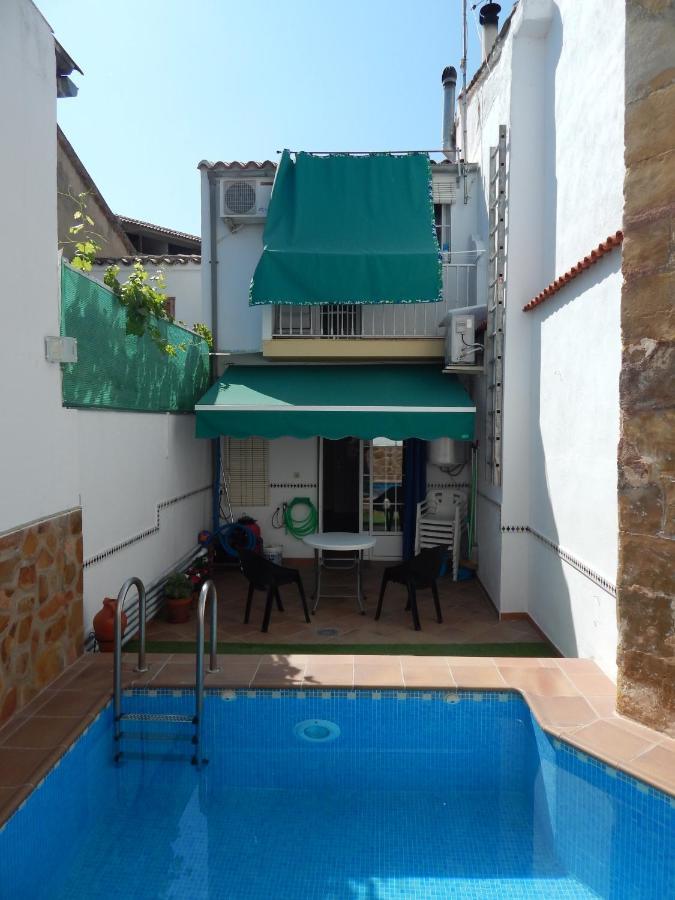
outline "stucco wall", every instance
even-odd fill
[[[216,339],[217,349],[221,352],[245,353],[262,351],[262,308],[248,306],[249,286],[263,247],[262,240],[264,223],[243,224],[235,231],[231,230],[219,213],[219,196],[215,190],[215,237],[217,250],[216,269],[218,304],[218,323]],[[209,203],[209,172],[205,168],[201,173],[202,292],[202,321],[212,327],[211,303],[211,221]],[[252,179],[261,173],[251,173]]]
[[[621,226],[623,168],[621,126],[623,103],[622,52],[624,37],[624,4],[614,0],[598,15],[598,6],[563,0],[521,0],[505,38],[491,58],[489,69],[474,88],[468,104],[469,160],[480,159],[486,184],[489,146],[496,144],[499,123],[508,127],[507,283],[503,434],[503,485],[501,493],[482,483],[481,490],[501,504],[502,543],[499,575],[498,606],[502,612],[527,612],[565,654],[595,658],[611,676],[615,673],[616,627],[613,590],[617,553],[616,446],[618,434],[618,380],[620,360],[618,250],[533,312],[524,314],[521,306]],[[569,555],[610,586],[607,591],[568,562]]]
[[[60,366],[45,361],[44,337],[60,333],[57,233],[57,148],[54,38],[48,25],[29,0],[8,0],[0,4],[0,78],[9,88],[3,95],[3,138],[0,142],[0,167],[13,175],[4,184],[0,239],[12,252],[11,264],[4,268],[0,298],[6,339],[0,361],[2,439],[0,443],[0,605],[0,707],[8,714],[49,682],[82,650],[83,638],[103,597],[118,591],[123,580],[132,573],[153,581],[194,545],[198,530],[208,524],[209,447],[193,438],[194,417],[67,410],[62,407]],[[26,654],[24,644],[34,637],[40,653]],[[62,537],[59,531],[61,520],[69,523]],[[16,235],[30,235],[30,240],[16,240]]]
[[[77,473],[70,426],[74,416],[61,410],[60,366],[45,362],[44,336],[59,334],[56,192],[56,117],[55,56],[52,32],[33,5],[25,0],[9,0],[0,4],[0,79],[8,87],[3,96],[3,137],[0,141],[0,167],[6,174],[0,223],[0,240],[4,248],[11,248],[11,265],[4,266],[1,292],[4,344],[0,360],[0,420],[3,424],[3,437],[0,446],[0,532],[78,505]]]
[[[84,622],[86,631],[105,596],[115,596],[126,577],[136,575],[147,583],[156,579],[195,546],[198,532],[209,524],[211,475],[209,442],[195,439],[193,415],[128,413],[91,410],[76,412],[76,427],[79,488],[82,508],[84,547]]]

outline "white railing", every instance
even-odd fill
[[[476,304],[476,263],[452,263],[444,262],[442,268],[443,300],[435,303],[375,304],[338,304],[315,306],[278,305],[274,307],[272,338],[374,339],[443,337],[439,324],[450,310]]]

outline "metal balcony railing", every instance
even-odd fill
[[[438,325],[450,310],[476,304],[476,262],[443,262],[442,270],[443,288],[443,300],[435,303],[377,304],[336,304],[316,306],[278,305],[274,307],[272,338],[373,339],[408,338],[436,338],[444,336]]]

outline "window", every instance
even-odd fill
[[[230,488],[230,501],[232,505],[248,507],[269,505],[268,464],[268,442],[260,438],[234,439],[226,438],[224,460],[226,472],[229,476]]]
[[[308,306],[296,306],[285,304],[275,306],[275,334],[282,336],[305,335],[311,334],[312,328],[312,307]]]
[[[391,440],[387,438],[376,438],[371,441],[363,441],[363,469],[362,502],[363,530],[375,534],[379,533],[398,534],[402,532],[403,522],[403,442]]]
[[[342,337],[359,336],[361,332],[361,306],[354,304],[334,304],[320,306],[321,324],[321,337]]]
[[[434,203],[434,216],[436,235],[441,252],[445,253],[449,253],[451,249],[451,204],[444,202],[442,203]]]

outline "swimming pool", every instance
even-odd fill
[[[459,898],[663,898],[675,896],[675,805],[669,797],[547,736],[533,720],[525,702],[513,692],[257,691],[210,692],[205,699],[204,746],[210,762],[200,770],[171,755],[189,753],[189,744],[127,743],[128,755],[116,766],[112,761],[112,711],[108,706],[0,832],[0,897],[60,900],[83,898],[289,900],[385,900]],[[125,695],[125,710],[190,714],[195,699],[192,692],[166,690]]]

